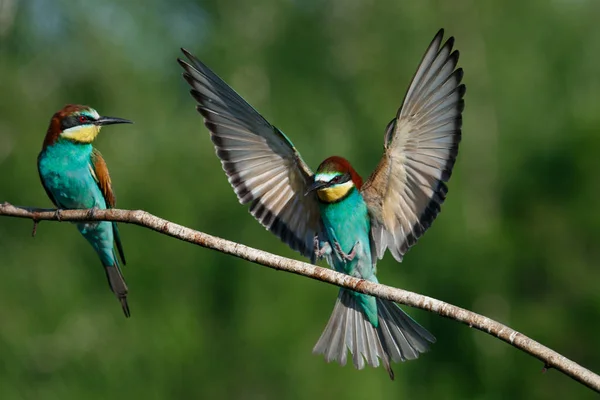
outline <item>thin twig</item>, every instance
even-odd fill
[[[600,376],[561,355],[553,350],[502,324],[484,316],[433,298],[396,288],[359,279],[325,268],[275,255],[182,226],[140,210],[122,210],[118,209],[102,210],[61,210],[59,214],[55,209],[45,209],[18,207],[5,203],[0,205],[0,216],[7,216],[30,219],[35,221],[48,220],[73,221],[110,221],[135,224],[184,241],[232,255],[273,269],[286,271],[399,303],[432,312],[460,322],[496,337],[509,344],[541,360],[544,364],[544,370],[554,368],[595,391],[600,393]]]

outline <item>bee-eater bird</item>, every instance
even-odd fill
[[[80,105],[68,105],[53,115],[38,159],[38,170],[42,184],[48,196],[58,210],[65,209],[102,209],[113,208],[116,202],[107,166],[100,152],[92,147],[92,143],[99,133],[102,126],[114,124],[131,123],[131,121],[119,118],[101,116],[92,108]],[[120,302],[126,317],[131,316],[127,300],[128,289],[123,277],[113,245],[115,242],[123,265],[126,265],[122,246],[116,222],[103,221],[95,222],[76,222],[78,230],[92,246],[99,256],[106,273],[110,287]]]
[[[313,262],[323,256],[334,270],[377,283],[376,264],[388,247],[396,260],[401,261],[405,253],[429,227],[439,212],[447,192],[446,183],[450,177],[460,142],[465,86],[461,82],[464,72],[457,66],[459,51],[453,51],[453,37],[442,44],[443,30],[439,30],[429,46],[410,84],[401,107],[385,131],[383,158],[365,183],[345,158],[335,156],[325,159],[313,174],[291,142],[278,128],[274,127],[211,70],[183,48],[189,62],[177,60],[185,71],[182,75],[191,86],[191,93],[198,103],[197,109],[203,117],[229,180],[241,204],[250,204],[250,212],[262,225]],[[327,327],[313,349],[314,353],[323,354],[328,362],[334,360],[345,366],[349,349],[356,368],[361,369],[367,364],[377,368],[380,359],[392,379],[394,375],[389,363],[418,358],[436,338],[400,309],[395,303],[341,288]]]

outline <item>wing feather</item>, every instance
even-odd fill
[[[387,247],[399,262],[406,252],[429,227],[439,212],[447,192],[446,183],[450,178],[457,154],[461,136],[462,114],[464,103],[465,86],[461,82],[464,72],[457,67],[459,52],[453,50],[454,38],[450,38],[442,46],[443,30],[440,30],[429,46],[411,82],[401,108],[386,129],[384,154],[378,166],[363,186],[362,192],[369,209],[372,225],[371,238],[373,251],[377,258],[382,258]]]
[[[178,60],[185,71],[182,75],[191,87],[191,94],[198,103],[197,109],[204,118],[204,122],[209,131],[218,156],[240,203],[250,205],[249,211],[262,225],[276,235],[293,249],[314,260],[314,239],[321,231],[321,221],[317,200],[314,194],[304,195],[313,179],[313,174],[289,140],[282,132],[267,121],[239,95],[205,65],[188,52],[182,49],[189,62]]]
[[[106,202],[107,208],[114,208],[116,205],[116,198],[112,189],[112,185],[111,180],[107,166],[100,152],[94,148],[91,154],[90,172],[97,183]],[[126,265],[126,262],[123,248],[116,222],[112,222],[113,234],[117,249],[123,265]]]
[[[51,191],[52,190],[49,190],[44,181],[44,179],[42,179],[42,174],[40,168],[40,160],[43,153],[41,152],[38,156],[37,162],[38,174],[43,187],[47,195],[54,205],[54,206],[58,208],[62,208],[58,203],[54,197],[54,196]]]

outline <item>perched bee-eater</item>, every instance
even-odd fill
[[[110,117],[102,117],[92,108],[80,105],[68,105],[53,115],[38,160],[38,169],[41,181],[50,199],[59,210],[64,209],[107,209],[115,206],[115,199],[107,166],[99,151],[92,147],[92,143],[104,125],[132,123],[125,119]],[[127,300],[128,289],[121,272],[119,263],[112,244],[115,243],[124,266],[125,260],[117,225],[113,222],[102,221],[100,222],[80,222],[76,224],[78,229],[96,251],[104,267],[110,288],[120,301],[126,317],[131,316]]]
[[[384,154],[376,169],[365,183],[346,159],[337,156],[326,159],[313,174],[291,142],[278,128],[274,127],[211,70],[183,48],[190,63],[178,60],[185,71],[182,75],[192,88],[191,93],[198,103],[197,109],[203,117],[230,183],[242,204],[250,204],[250,213],[264,226],[313,262],[324,256],[334,270],[377,283],[376,264],[388,247],[396,260],[401,261],[404,254],[429,227],[437,215],[446,196],[448,182],[456,158],[460,139],[465,88],[461,82],[464,72],[457,66],[459,51],[453,51],[453,37],[442,44],[444,30],[440,30],[429,46],[410,84],[402,105],[394,119],[387,126],[384,141]],[[336,360],[345,366],[349,349],[356,368],[361,369],[367,364],[377,368],[380,359],[393,380],[394,375],[389,363],[418,358],[436,338],[406,314],[395,303],[341,288],[329,322],[312,352],[323,354],[327,361]]]

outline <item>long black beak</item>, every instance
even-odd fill
[[[329,183],[327,182],[319,181],[315,181],[308,189],[305,193],[305,196],[318,189],[329,186]]]
[[[96,125],[102,126],[106,125],[117,124],[122,124],[129,123],[129,124],[133,123],[132,121],[120,118],[114,117],[108,117],[102,116],[93,123]]]

